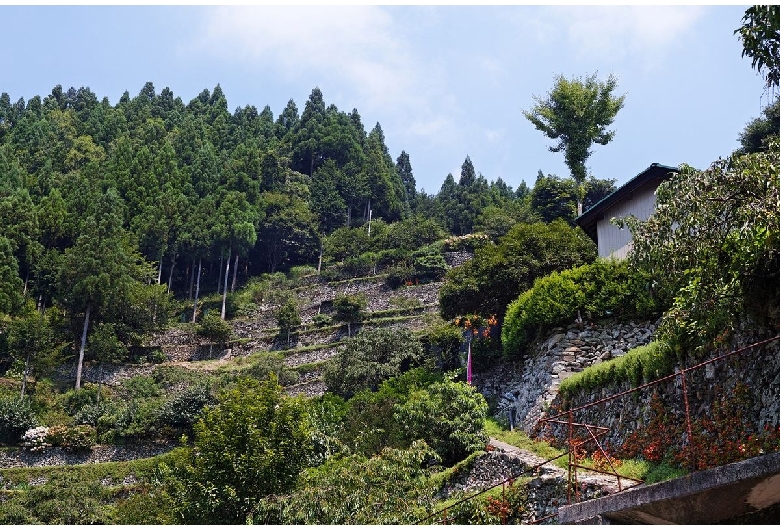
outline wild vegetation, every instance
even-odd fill
[[[656,342],[582,372],[560,385],[563,396],[622,380],[637,384],[668,372],[681,360],[704,357],[744,325],[776,326],[778,313],[778,152],[773,105],[743,132],[741,151],[701,172],[687,166],[658,190],[656,214],[647,222],[625,219],[636,240],[629,263],[596,261],[596,247],[573,222],[578,213],[614,190],[614,181],[585,174],[590,145],[609,143],[614,132],[606,130],[624,103],[611,76],[604,84],[594,77],[557,79],[552,92],[524,115],[565,153],[572,177],[538,174],[532,188],[487,180],[466,156],[458,179],[449,173],[436,194],[417,191],[409,152],[392,159],[379,123],[366,133],[359,111],[341,112],[315,87],[300,113],[292,99],[276,118],[270,108],[239,107],[231,114],[219,84],[187,103],[148,82],[134,98],[127,91],[114,106],[82,86],[14,102],[0,94],[0,442],[3,449],[86,451],[97,444],[168,443],[177,449],[152,459],[60,469],[2,470],[0,521],[5,524],[132,524],[201,523],[350,524],[413,523],[443,506],[442,485],[458,466],[484,451],[489,434],[553,457],[555,450],[539,441],[522,440],[490,420],[489,404],[466,380],[464,341],[470,341],[476,367],[519,354],[551,327],[605,316],[640,317],[663,315]],[[174,362],[150,342],[166,330],[193,332],[212,354],[250,342],[235,333],[242,323],[256,324],[273,349],[216,361]],[[665,411],[658,407],[655,418],[624,447],[622,470],[647,478],[678,474],[687,457],[660,446]],[[724,403],[696,432],[704,446],[726,448],[731,459],[778,448],[775,430],[744,444],[730,403]],[[501,499],[489,495],[458,505],[449,515],[459,523],[516,521],[527,489],[520,480]],[[741,33],[747,53],[774,84],[775,51],[760,30],[777,10],[750,8]],[[323,344],[298,345],[300,337],[331,334],[332,358],[290,366],[289,357],[323,348]],[[356,277],[394,290],[391,307],[377,310],[369,298],[350,289]],[[420,316],[431,307],[405,295],[404,288],[436,283],[439,315]],[[310,377],[323,379],[328,392],[310,398],[288,396],[284,388]],[[569,107],[579,94],[598,108],[590,125],[565,130],[583,110]],[[324,285],[336,292],[312,314],[309,296]],[[118,366],[128,374],[108,385],[98,381]],[[449,266],[453,255],[466,263]]]

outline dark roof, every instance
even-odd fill
[[[650,182],[656,181],[656,186],[671,176],[671,173],[676,173],[679,168],[653,163],[647,169],[640,173],[610,194],[605,197],[594,205],[575,220],[576,224],[581,227],[592,239],[597,240],[596,228],[596,224],[603,216],[604,211],[623,200],[639,188]]]

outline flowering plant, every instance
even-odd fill
[[[39,426],[27,430],[22,437],[22,446],[32,451],[40,451],[47,447],[51,447],[51,444],[47,442],[47,439],[49,428],[45,426]]]

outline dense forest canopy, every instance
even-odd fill
[[[0,97],[0,292],[0,324],[4,329],[26,321],[42,334],[41,326],[50,326],[51,352],[62,351],[77,358],[76,388],[80,386],[83,361],[124,359],[128,347],[139,345],[144,334],[167,325],[174,299],[192,304],[178,318],[195,322],[201,314],[199,300],[207,293],[220,293],[222,320],[229,316],[228,294],[249,277],[301,265],[345,263],[348,274],[376,273],[379,266],[400,282],[413,270],[417,278],[439,279],[447,267],[430,244],[447,236],[481,232],[496,243],[516,224],[561,219],[573,226],[577,201],[573,180],[539,173],[532,190],[523,183],[515,191],[500,178],[489,182],[466,155],[458,179],[448,174],[436,195],[417,190],[410,153],[403,151],[393,160],[379,122],[367,131],[357,109],[345,112],[326,102],[319,88],[313,89],[301,112],[292,99],[276,117],[270,108],[247,105],[229,113],[226,96],[219,85],[186,103],[167,87],[159,91],[148,81],[134,98],[126,91],[115,106],[86,87],[65,89],[58,85],[47,96],[15,101],[5,92]],[[614,181],[589,178],[587,200],[596,201],[614,188]],[[3,342],[2,368],[24,357],[23,349]],[[63,320],[55,322],[32,316],[54,306],[62,310]],[[35,346],[36,356],[25,358],[25,371],[48,363],[37,358],[42,346]],[[44,355],[50,365],[58,356]]]

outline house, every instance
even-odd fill
[[[646,220],[655,210],[655,193],[660,183],[669,178],[672,174],[677,172],[677,168],[654,163],[645,170],[593,206],[576,219],[576,223],[598,244],[598,257],[614,257],[620,259],[625,258],[631,248],[632,238],[629,228],[620,228],[610,223],[610,219],[625,217],[632,215],[641,220]]]

